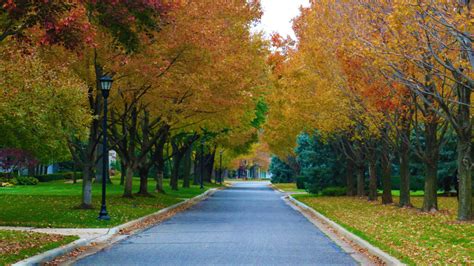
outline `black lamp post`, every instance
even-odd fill
[[[221,150],[220,153],[220,159],[219,174],[219,178],[220,184],[221,186],[223,181],[222,168],[222,160],[223,150]]]
[[[102,170],[102,201],[101,208],[98,219],[101,220],[110,220],[106,207],[106,188],[108,173],[108,160],[107,133],[107,100],[113,81],[112,77],[104,76],[100,78],[100,83],[103,99],[104,97],[103,132],[103,142],[102,149],[103,147],[102,156],[103,156],[102,161],[103,165]]]
[[[203,189],[204,189],[203,183],[204,167],[204,143],[205,143],[204,139],[201,139],[201,152],[200,157],[201,155],[200,172],[200,188]]]

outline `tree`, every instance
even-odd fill
[[[315,132],[312,137],[304,133],[298,137],[298,146],[296,149],[297,159],[301,168],[301,174],[304,178],[305,182],[305,188],[312,193],[319,193],[323,188],[338,186],[344,186],[344,178],[345,168],[342,164],[341,155],[334,148],[330,141],[325,142],[317,132]]]
[[[70,135],[80,139],[86,137],[87,124],[91,119],[90,114],[83,108],[86,104],[86,88],[84,84],[69,68],[69,64],[50,63],[45,58],[44,54],[49,52],[51,48],[43,49],[26,44],[19,44],[15,42],[5,41],[0,45],[0,52],[3,56],[0,60],[0,75],[4,78],[0,79],[0,93],[4,96],[0,100],[0,129],[3,133],[0,143],[0,147],[17,148],[27,151],[40,161],[47,163],[53,161],[63,160],[69,158],[67,147],[67,139]]]
[[[25,151],[20,149],[10,148],[0,149],[0,169],[8,171],[10,175],[16,171],[22,168],[28,168],[36,165],[37,161],[32,155]]]
[[[85,11],[82,19],[90,25],[89,32],[93,33],[87,41],[92,44],[81,52],[79,56],[81,61],[72,67],[87,85],[88,107],[94,118],[90,124],[88,138],[85,142],[72,136],[69,140],[69,148],[74,158],[83,167],[83,194],[81,206],[85,208],[92,208],[92,178],[98,157],[96,151],[100,136],[99,122],[102,114],[102,97],[100,93],[100,84],[99,80],[103,75],[117,73],[126,62],[131,52],[137,52],[142,44],[152,37],[154,32],[159,31],[163,16],[172,6],[158,1],[81,1],[77,3],[77,7]]]
[[[292,182],[295,180],[295,176],[296,174],[292,168],[286,163],[277,157],[272,157],[270,167],[269,169],[272,174],[272,182],[275,183],[287,183]]]
[[[37,41],[38,44],[49,44],[47,45],[60,44],[71,49],[81,46],[89,28],[89,24],[83,20],[84,16],[84,9],[79,5],[80,1],[71,1],[67,2],[61,1],[46,1],[24,0],[0,0],[0,7],[1,5],[0,14],[1,19],[0,26],[0,42],[5,41],[10,36],[20,41]],[[37,40],[32,40],[28,31],[34,29],[34,36],[38,38]]]

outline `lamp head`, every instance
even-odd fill
[[[113,81],[113,79],[109,76],[103,76],[100,78],[100,82],[101,88],[102,90],[109,91],[111,88]]]

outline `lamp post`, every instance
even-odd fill
[[[220,158],[219,173],[219,178],[220,184],[221,186],[223,181],[222,170],[222,160],[223,150],[221,150],[220,153]]]
[[[200,188],[203,189],[204,189],[203,183],[204,165],[204,139],[201,139],[201,150],[200,154],[201,158],[200,169]]]
[[[98,219],[101,220],[110,220],[106,207],[106,188],[108,172],[108,158],[107,135],[107,100],[113,81],[112,77],[106,76],[100,77],[100,85],[102,93],[104,100],[103,129],[102,162],[103,163],[102,170],[102,201],[101,208]]]

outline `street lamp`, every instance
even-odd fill
[[[204,189],[203,183],[204,165],[204,143],[205,143],[204,139],[201,139],[201,152],[200,157],[201,155],[200,172],[200,188],[203,189]]]
[[[108,171],[108,158],[107,135],[107,100],[113,81],[112,77],[104,76],[99,79],[103,98],[104,98],[103,131],[103,142],[102,149],[103,147],[102,156],[102,164],[103,162],[102,171],[102,201],[101,208],[98,219],[101,220],[110,220],[106,207],[106,187]]]
[[[220,153],[220,162],[219,177],[220,185],[222,185],[223,178],[222,173],[222,160],[223,150],[221,150]]]

